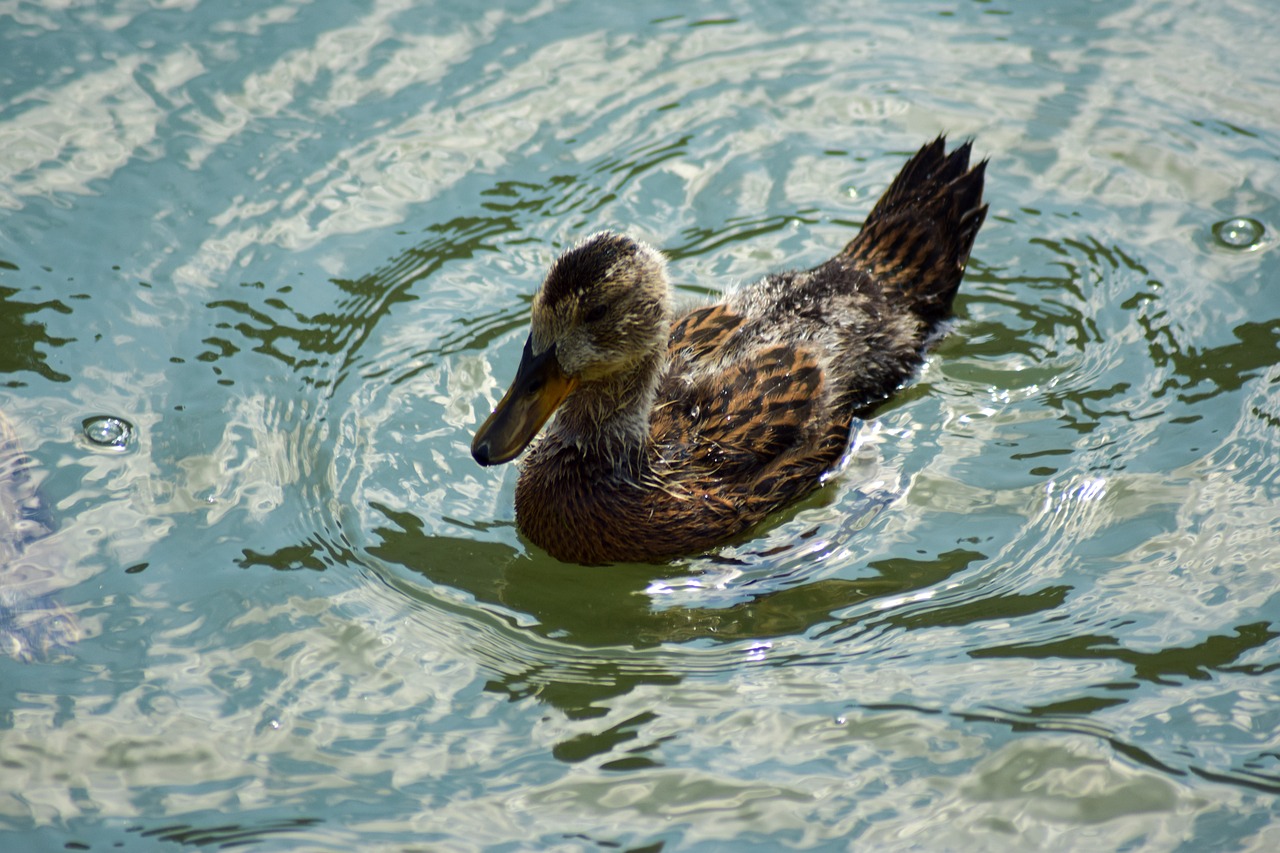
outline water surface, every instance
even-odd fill
[[[702,850],[1275,849],[1280,770],[1279,596],[1280,475],[1280,158],[1280,42],[1263,3],[729,2],[703,14],[684,4],[349,2],[113,2],[9,5],[0,15],[0,405],[27,457],[0,553],[0,630],[50,640],[27,656],[0,656],[0,833],[21,849]],[[556,252],[599,227],[626,228],[667,251],[681,296],[695,301],[774,269],[815,264],[844,244],[908,154],[942,131],[989,157],[987,218],[957,304],[955,323],[914,382],[861,428],[847,469],[806,502],[713,553],[661,566],[572,567],[549,560],[513,528],[514,468],[478,469],[466,449],[520,356],[532,290]]]

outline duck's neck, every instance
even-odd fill
[[[644,359],[632,371],[598,380],[581,383],[558,410],[551,431],[562,443],[574,445],[585,458],[609,459],[630,468],[642,463],[650,441],[650,423],[658,381],[665,362],[665,352],[657,352]]]

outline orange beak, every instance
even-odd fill
[[[527,339],[515,379],[490,416],[477,431],[472,444],[472,455],[479,464],[486,466],[505,463],[517,457],[533,439],[545,423],[578,383],[577,379],[565,375],[556,358],[554,345],[535,356],[532,352],[532,336]]]

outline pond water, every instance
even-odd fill
[[[605,4],[566,0],[473,4],[392,0],[68,0],[0,4],[0,411],[10,425],[0,621],[0,847],[16,850],[773,850],[1273,850],[1280,846],[1280,583],[1280,38],[1265,2],[766,2]],[[557,563],[523,540],[513,526],[514,467],[479,469],[467,448],[519,359],[532,291],[556,252],[599,227],[626,228],[669,252],[679,293],[693,301],[775,269],[813,265],[844,244],[909,153],[942,131],[988,158],[988,214],[947,335],[912,384],[860,428],[847,468],[810,499],[713,553],[667,564],[585,568]]]

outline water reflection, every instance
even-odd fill
[[[689,564],[612,566],[605,569],[564,564],[537,554],[524,555],[503,544],[424,534],[422,522],[414,515],[377,506],[387,522],[374,531],[380,541],[368,550],[373,557],[405,568],[435,583],[467,591],[479,601],[532,617],[526,629],[579,648],[643,648],[702,640],[725,643],[800,635],[821,624],[825,633],[842,632],[867,618],[839,619],[835,613],[877,599],[892,598],[940,584],[985,557],[976,551],[955,550],[931,560],[909,559],[874,561],[867,566],[877,575],[857,580],[833,579],[811,580],[769,591],[769,584],[758,582],[742,592],[743,601],[724,607],[679,606],[656,608],[646,591],[657,581],[672,582],[690,575]],[[963,618],[973,621],[1027,611],[1029,604],[990,602]],[[936,625],[962,618],[957,615],[938,615]],[[1034,600],[1051,607],[1054,596],[1039,595]],[[913,622],[892,616],[889,623],[909,625]]]
[[[836,662],[843,642],[851,659],[863,653],[860,636],[933,623],[921,616],[914,622],[872,606],[948,580],[983,558],[978,552],[956,551],[931,560],[903,560],[870,565],[877,575],[854,581],[836,578],[814,580],[755,594],[747,592],[740,603],[721,608],[685,606],[656,609],[646,591],[657,578],[674,583],[691,571],[688,565],[582,567],[524,554],[498,543],[425,534],[416,516],[379,507],[386,520],[376,531],[379,542],[368,549],[370,558],[387,565],[381,580],[424,608],[424,619],[442,606],[435,588],[463,591],[475,601],[469,622],[485,610],[498,620],[472,647],[486,659],[493,673],[484,688],[515,700],[534,698],[583,723],[553,748],[553,756],[570,764],[600,757],[608,769],[621,770],[655,766],[648,755],[667,738],[650,738],[648,730],[665,726],[651,713],[616,721],[608,711],[626,704],[628,694],[734,672],[744,666],[788,666]],[[1059,600],[1051,593],[1033,601],[995,600],[966,615],[940,614],[936,624],[961,624],[1024,614],[1037,607],[1051,607]],[[793,646],[774,652],[767,640],[808,635],[815,641],[807,650]],[[427,587],[398,578],[405,570],[426,580]],[[604,717],[600,727],[586,723]]]
[[[69,343],[72,339],[53,336],[48,333],[48,324],[39,317],[41,312],[50,311],[65,315],[71,313],[71,309],[58,299],[34,303],[15,298],[22,290],[17,288],[0,285],[0,340],[5,342],[0,348],[0,374],[10,375],[5,384],[10,387],[19,387],[27,383],[17,377],[24,372],[31,372],[44,379],[59,382],[69,382],[71,377],[49,366],[49,351]],[[18,269],[15,265],[0,260],[0,280],[10,280]]]
[[[56,593],[66,582],[60,575],[66,558],[48,539],[56,531],[56,521],[39,488],[41,476],[34,461],[19,444],[17,434],[4,413],[0,410],[0,653],[24,662],[46,659],[52,654],[67,650],[82,637],[83,632],[75,618],[57,599]]]
[[[82,433],[92,446],[118,451],[126,450],[134,438],[135,427],[125,419],[112,416],[94,416],[81,421]]]
[[[744,4],[704,21],[673,4],[597,7],[577,2],[282,4],[24,4],[6,29],[0,157],[0,343],[4,406],[34,463],[25,482],[0,458],[0,534],[0,593],[20,619],[64,606],[90,632],[35,666],[0,657],[0,832],[36,847],[286,845],[338,850],[424,846],[804,849],[1051,848],[1272,848],[1280,749],[1275,564],[1280,515],[1280,329],[1270,224],[1278,219],[1270,65],[1277,35],[1243,5],[1170,12],[1156,3],[962,4]],[[597,227],[635,227],[671,253],[678,287],[696,297],[772,269],[822,258],[913,145],[939,130],[972,135],[991,158],[995,205],[960,298],[957,322],[914,384],[880,412],[880,454],[743,540],[679,565],[585,570],[553,564],[522,544],[511,523],[511,478],[475,470],[465,444],[519,348],[531,291],[558,247]],[[90,452],[78,438],[82,419],[95,411],[122,415],[138,427],[130,453]]]
[[[512,213],[554,206],[558,215],[583,204],[601,204],[608,190],[579,183],[568,176],[554,176],[545,184],[504,181],[481,193],[486,214],[462,216],[425,227],[428,238],[371,272],[356,278],[332,279],[331,309],[307,315],[291,307],[295,287],[286,285],[269,293],[260,281],[241,285],[247,293],[262,293],[257,299],[214,299],[206,306],[215,317],[231,315],[215,324],[221,333],[204,341],[209,347],[197,357],[211,365],[249,349],[279,361],[300,374],[307,383],[324,389],[341,384],[355,368],[364,379],[381,379],[389,374],[392,384],[403,381],[460,349],[484,349],[496,334],[510,331],[525,320],[519,314],[525,303],[492,314],[485,310],[471,317],[476,306],[501,306],[509,285],[474,280],[466,282],[466,293],[431,280],[445,268],[481,254],[497,252],[502,238],[516,229]],[[429,297],[431,313],[450,317],[442,327],[422,329],[428,350],[362,353],[379,324],[386,324],[400,305]],[[564,191],[576,185],[581,189],[579,200]],[[305,302],[317,302],[316,293],[308,292]],[[634,169],[621,177],[624,181],[634,176]]]
[[[1263,224],[1254,219],[1245,217],[1238,217],[1216,223],[1212,227],[1212,231],[1215,237],[1222,246],[1236,250],[1252,250],[1260,247],[1265,231]]]
[[[1014,644],[976,649],[970,652],[975,658],[1017,656],[1032,658],[1050,657],[1080,660],[1105,658],[1122,662],[1131,667],[1135,678],[1162,684],[1178,683],[1178,679],[1210,680],[1216,671],[1238,672],[1257,675],[1268,673],[1278,667],[1236,663],[1253,651],[1263,647],[1280,633],[1272,630],[1270,623],[1259,622],[1235,627],[1235,636],[1213,635],[1191,647],[1172,647],[1153,652],[1141,652],[1128,649],[1114,636],[1090,635],[1075,635],[1052,642],[1040,644]]]
[[[304,817],[285,819],[269,817],[255,823],[247,820],[229,823],[221,822],[201,826],[179,823],[171,823],[151,828],[129,827],[128,834],[147,839],[154,839],[186,846],[227,848],[250,845],[282,836],[294,842],[303,842],[310,834],[300,831],[321,824],[323,820],[317,817]],[[310,835],[312,843],[324,836]]]

